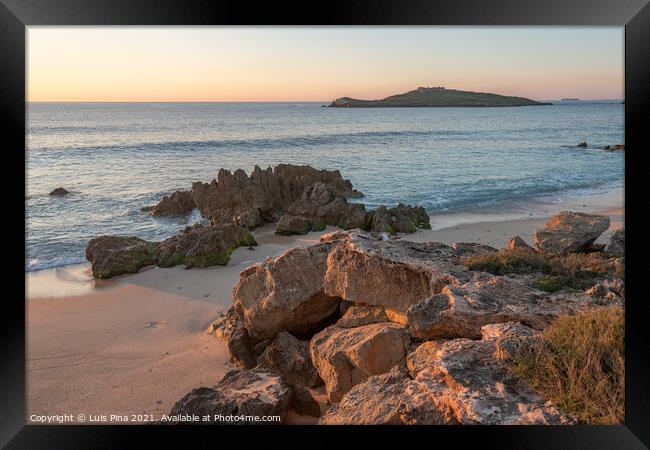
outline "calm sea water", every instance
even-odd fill
[[[624,142],[624,104],[575,104],[512,108],[407,108],[345,109],[322,108],[320,103],[258,103],[28,104],[27,194],[26,203],[27,248],[26,269],[31,270],[81,262],[88,239],[100,234],[129,234],[152,240],[168,237],[190,222],[200,219],[198,215],[176,219],[151,218],[139,210],[175,190],[189,188],[194,180],[210,181],[220,168],[252,170],[255,164],[264,167],[280,163],[309,164],[320,169],[338,169],[367,195],[361,200],[371,208],[380,204],[393,205],[401,201],[425,206],[430,213],[506,207],[524,199],[622,187],[624,178],[624,154],[564,147],[585,140],[595,147]],[[61,185],[73,193],[63,198],[51,197],[47,193]]]

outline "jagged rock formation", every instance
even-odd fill
[[[144,266],[153,265],[168,267],[183,264],[187,267],[205,267],[227,264],[233,251],[240,246],[257,245],[253,237],[246,228],[231,223],[206,227],[199,224],[185,228],[177,235],[160,242],[150,242],[136,237],[116,236],[100,236],[91,240],[86,248],[86,259],[90,262],[93,276],[98,279],[110,278],[122,274],[135,273]]]
[[[550,218],[545,227],[535,231],[534,237],[537,248],[539,251],[557,254],[566,254],[570,252],[575,252],[586,251],[601,234],[609,228],[610,222],[609,217],[605,216],[591,215],[583,213],[567,211],[562,211],[557,215]]]
[[[623,280],[607,280],[584,292],[574,291],[544,292],[532,287],[534,275],[498,276],[468,269],[462,262],[464,257],[496,251],[490,246],[467,243],[446,244],[384,239],[380,234],[354,230],[325,234],[319,243],[295,249],[244,270],[233,292],[233,308],[210,327],[211,331],[226,338],[233,362],[241,367],[270,370],[289,384],[302,387],[306,402],[299,409],[319,414],[305,390],[323,381],[332,405],[319,422],[323,424],[568,424],[576,421],[534,393],[525,380],[516,378],[509,369],[514,359],[525,354],[553,318],[624,300]],[[523,247],[515,238],[515,248]]]
[[[310,231],[322,231],[327,224],[345,229],[357,228],[392,233],[399,232],[410,233],[419,228],[430,228],[429,217],[424,208],[401,204],[393,208],[380,207],[375,211],[367,211],[362,203],[348,203],[347,198],[363,196],[360,191],[354,190],[351,181],[343,179],[339,171],[318,170],[311,167],[284,164],[263,170],[256,166],[249,177],[241,168],[233,172],[221,169],[216,179],[209,183],[195,182],[190,191],[178,191],[162,199],[159,204],[151,208],[151,214],[157,216],[185,214],[197,207],[204,218],[210,219],[213,224],[234,222],[251,230],[264,224],[278,222],[277,234],[305,234]]]

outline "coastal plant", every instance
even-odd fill
[[[583,424],[618,424],[624,422],[624,310],[618,306],[612,306],[593,309],[573,316],[562,316],[557,319],[543,332],[539,341],[531,346],[529,350],[515,355],[511,368],[513,373],[530,384],[542,396],[553,401],[559,408],[575,416]]]
[[[542,290],[548,292],[556,292],[561,290],[567,286],[566,279],[562,277],[558,276],[551,275],[547,275],[542,277],[535,279],[532,284],[533,288]]]

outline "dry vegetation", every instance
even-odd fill
[[[600,253],[577,254],[577,253],[561,256],[537,252],[529,249],[516,248],[511,250],[506,249],[465,258],[463,262],[470,270],[485,271],[496,275],[515,274],[531,274],[540,273],[546,275],[535,280],[534,287],[552,292],[565,288],[583,289],[593,284],[595,278],[609,274],[617,275],[615,258],[607,257]]]
[[[615,424],[624,422],[624,317],[623,310],[620,306],[594,309],[577,315],[558,318],[543,332],[541,341],[532,347],[530,351],[516,356],[513,369],[516,374],[525,379],[544,397],[552,400],[562,409],[578,418],[581,423],[592,424]]]

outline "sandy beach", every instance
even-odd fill
[[[95,283],[89,275],[88,265],[78,265],[26,273],[27,352],[26,359],[27,385],[27,423],[33,423],[32,415],[84,414],[85,423],[111,423],[110,415],[128,415],[146,415],[135,420],[158,419],[160,415],[169,413],[173,403],[194,387],[214,385],[230,367],[226,345],[222,340],[205,334],[206,327],[231,304],[231,291],[242,270],[252,264],[280,254],[287,249],[317,241],[321,233],[285,237],[275,235],[273,225],[267,225],[254,232],[259,245],[255,250],[240,248],[235,251],[228,266],[186,270],[181,267],[167,269],[147,268],[136,274]],[[481,242],[498,248],[505,245],[510,237],[519,235],[532,245],[535,227],[543,226],[549,216],[566,209],[611,216],[611,227],[597,242],[605,242],[611,233],[624,225],[623,192],[619,191],[609,195],[577,198],[537,208],[528,218],[474,214],[451,214],[431,217],[433,229],[401,237],[412,241]],[[310,423],[303,418],[291,415],[293,423]],[[335,231],[332,226],[324,232]],[[108,416],[105,422],[100,415]]]

